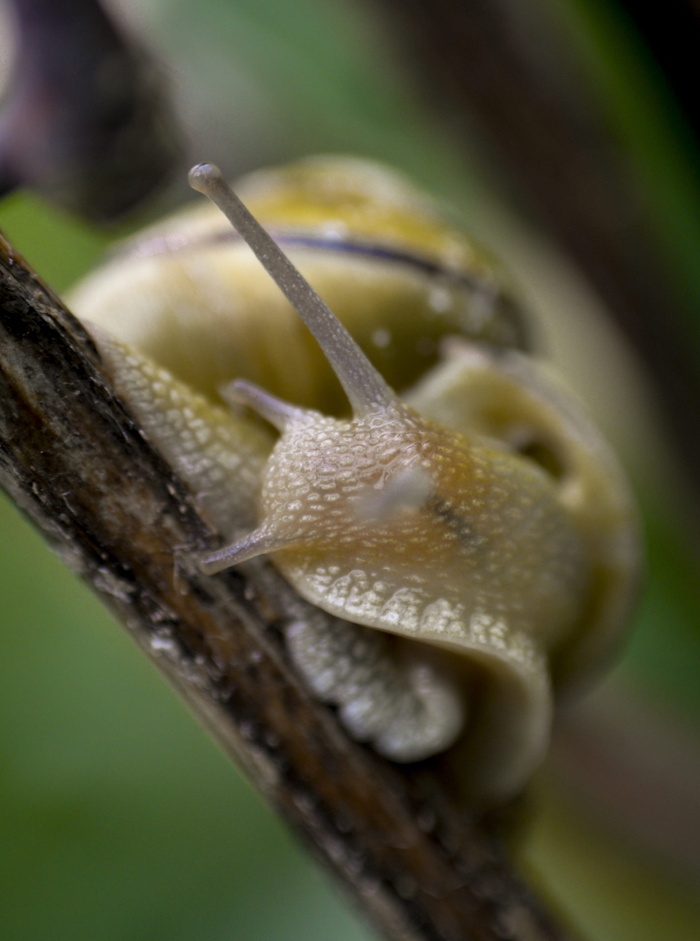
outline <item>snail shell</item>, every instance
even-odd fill
[[[394,173],[361,161],[325,158],[255,176],[238,188],[276,237],[277,247],[209,165],[194,168],[190,181],[219,204],[277,282],[277,287],[243,243],[209,206],[186,212],[146,232],[75,292],[71,306],[92,328],[117,385],[147,432],[185,478],[229,544],[199,560],[207,574],[266,554],[301,596],[324,613],[291,618],[285,634],[293,660],[316,696],[335,705],[349,732],[396,761],[416,761],[451,748],[463,769],[464,788],[473,801],[496,802],[516,795],[543,757],[549,737],[554,697],[597,671],[619,644],[636,591],[639,557],[636,515],[617,461],[573,396],[528,355],[524,319],[493,262],[440,216],[433,204]],[[294,267],[303,271],[342,320],[344,328]],[[269,424],[258,424],[239,409],[244,402]],[[352,417],[342,415],[342,391],[352,407]],[[238,407],[225,409],[221,394]]]

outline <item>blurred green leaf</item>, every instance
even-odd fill
[[[0,902],[3,912],[3,936],[17,941],[111,939],[138,941],[229,937],[286,941],[291,937],[353,941],[366,937],[327,890],[320,874],[192,718],[182,704],[95,599],[59,562],[3,499],[0,506],[3,627],[0,647]]]

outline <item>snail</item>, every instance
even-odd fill
[[[527,322],[495,263],[398,174],[368,162],[346,158],[320,158],[253,175],[237,187],[274,236],[274,241],[209,164],[194,168],[189,182],[224,210],[236,231],[209,204],[185,211],[146,231],[74,291],[71,307],[89,325],[117,387],[150,437],[184,477],[225,543],[196,561],[207,575],[266,555],[308,606],[290,616],[285,635],[290,657],[314,695],[333,706],[351,735],[397,763],[419,761],[446,751],[455,754],[469,799],[486,804],[508,800],[521,790],[547,751],[554,701],[595,674],[608,661],[625,633],[636,594],[640,551],[635,507],[618,462],[574,395],[530,354]]]

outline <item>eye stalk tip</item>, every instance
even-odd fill
[[[221,171],[216,165],[208,163],[200,163],[192,168],[189,173],[188,178],[189,185],[195,190],[207,195],[210,193],[212,186],[221,181],[222,177]]]

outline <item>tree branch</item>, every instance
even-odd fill
[[[187,566],[188,550],[204,548],[212,534],[186,489],[145,440],[101,372],[99,355],[83,328],[0,237],[0,482],[68,564],[92,586],[266,796],[340,882],[384,938],[406,941],[562,941],[563,937],[510,868],[497,842],[484,825],[467,815],[439,778],[440,761],[400,769],[346,738],[329,709],[310,698],[290,668],[276,623],[284,617],[284,598],[289,589],[267,564],[255,570],[254,582],[246,588],[238,571],[210,580]]]

